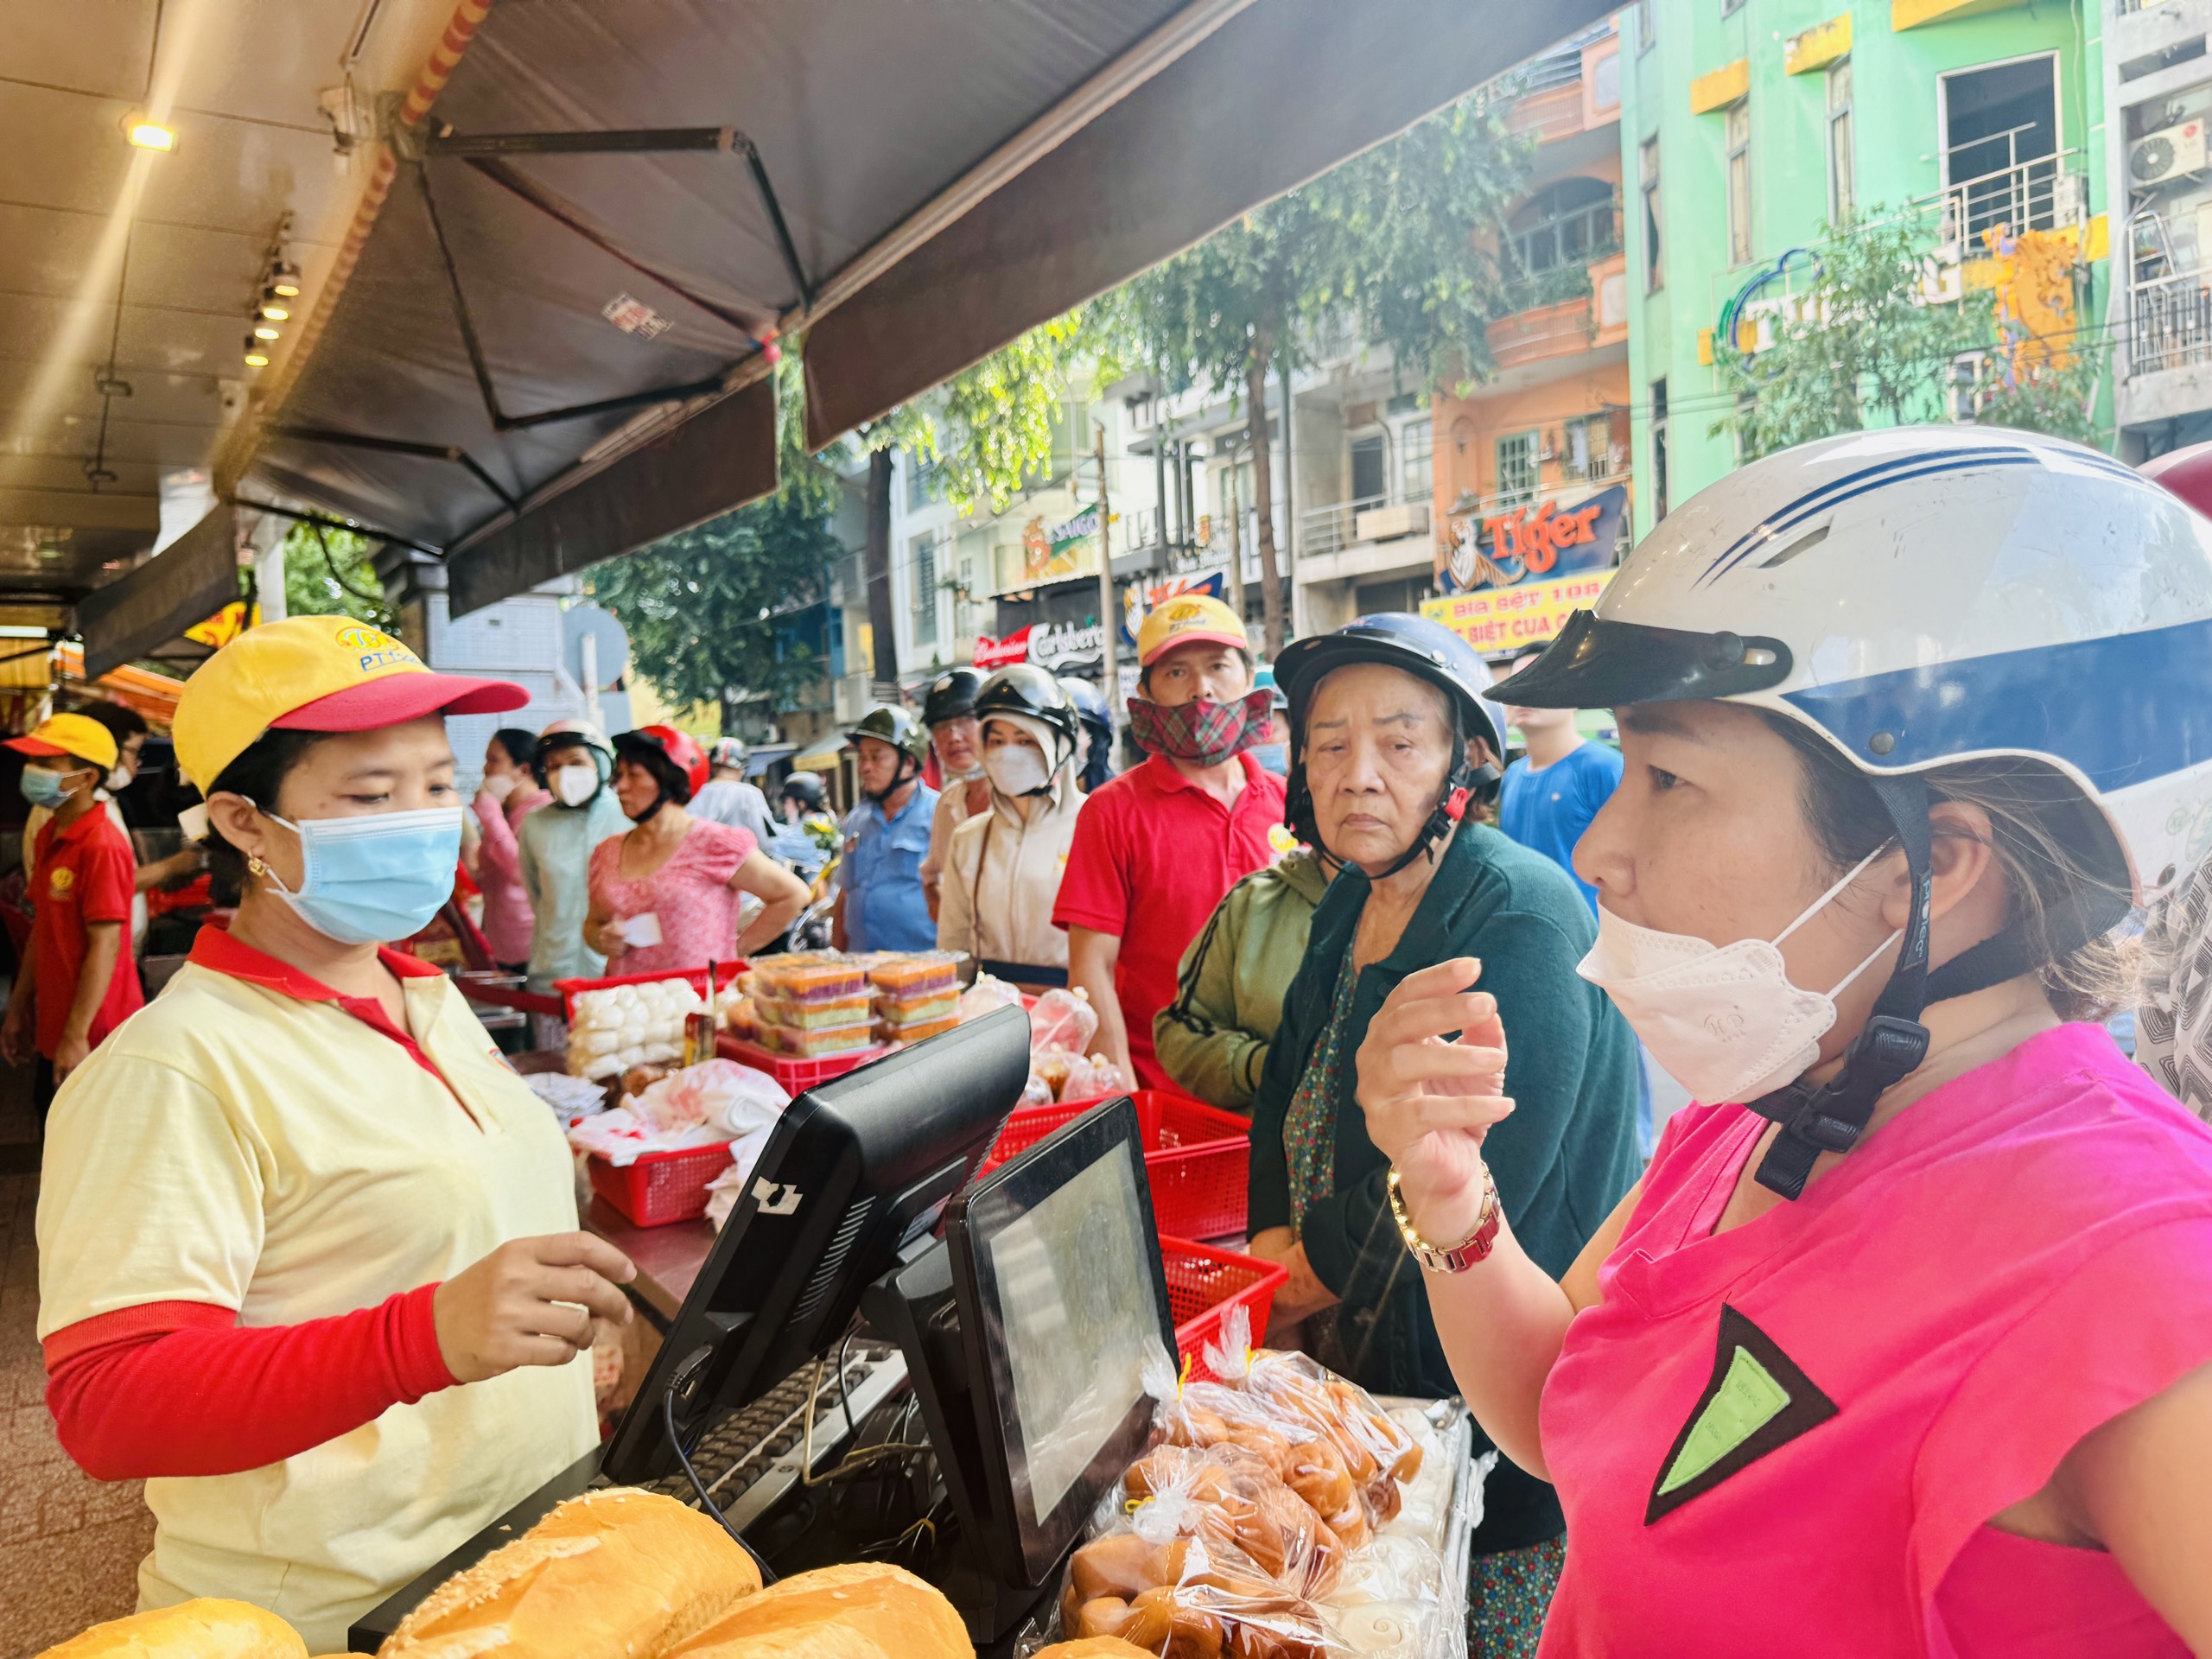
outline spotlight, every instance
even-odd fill
[[[252,334],[255,339],[264,341],[274,341],[281,337],[281,329],[272,323],[261,321],[253,327]]]
[[[296,298],[301,292],[299,274],[296,267],[289,264],[280,264],[273,270],[269,290],[279,298]]]
[[[244,343],[244,361],[247,366],[257,368],[267,365],[270,359],[265,346],[253,336],[248,335]]]
[[[174,152],[177,144],[177,134],[174,129],[145,117],[143,113],[134,111],[125,118],[122,127],[127,140],[133,147],[161,153]]]
[[[280,302],[274,300],[265,300],[260,307],[260,315],[266,320],[279,322],[288,320],[290,315],[289,308]]]

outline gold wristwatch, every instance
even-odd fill
[[[1402,1199],[1399,1173],[1393,1164],[1389,1170],[1387,1185],[1391,1212],[1407,1249],[1425,1270],[1433,1273],[1459,1273],[1485,1258],[1491,1252],[1502,1221],[1502,1211],[1495,1184],[1486,1164],[1484,1170],[1484,1185],[1483,1204],[1476,1226],[1458,1245],[1442,1249],[1427,1241],[1415,1228]]]

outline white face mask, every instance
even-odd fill
[[[496,801],[503,803],[512,795],[518,781],[514,773],[486,774],[481,782],[481,789]]]
[[[1025,744],[1009,743],[986,752],[983,767],[995,788],[1009,797],[1021,797],[1045,787],[1052,776],[1043,753]]]
[[[1598,940],[1576,971],[1607,993],[1658,1065],[1702,1104],[1749,1102],[1794,1081],[1817,1059],[1819,1039],[1836,1021],[1835,999],[1901,935],[1893,933],[1827,994],[1806,991],[1789,982],[1779,946],[1889,848],[1886,842],[1854,867],[1771,941],[1748,939],[1718,947],[1700,938],[1662,932],[1632,924],[1599,905]]]
[[[105,786],[111,794],[118,794],[129,787],[133,781],[135,774],[132,769],[119,763],[107,772],[105,780]]]
[[[553,770],[550,774],[554,794],[562,804],[572,807],[580,806],[589,801],[601,787],[601,780],[594,765],[564,765]]]

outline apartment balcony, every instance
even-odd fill
[[[1426,499],[1393,503],[1383,495],[1305,509],[1300,512],[1299,548],[1301,558],[1336,554],[1359,544],[1382,543],[1427,533],[1432,504]]]
[[[1627,302],[1624,256],[1615,249],[1590,263],[1557,268],[1521,283],[1514,297],[1526,302],[1488,325],[1485,335],[1497,370],[1497,385],[1511,389],[1547,380],[1580,366],[1594,353],[1624,350],[1627,335]]]
[[[2138,275],[2131,283],[2125,373],[2115,386],[2115,417],[2122,426],[2139,425],[2212,408],[2212,266],[2202,266],[2155,277]]]

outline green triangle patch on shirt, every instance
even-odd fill
[[[1736,1309],[1723,1305],[1714,1366],[1708,1382],[1661,1466],[1647,1510],[1647,1526],[1839,1413],[1835,1405],[1775,1343]]]

